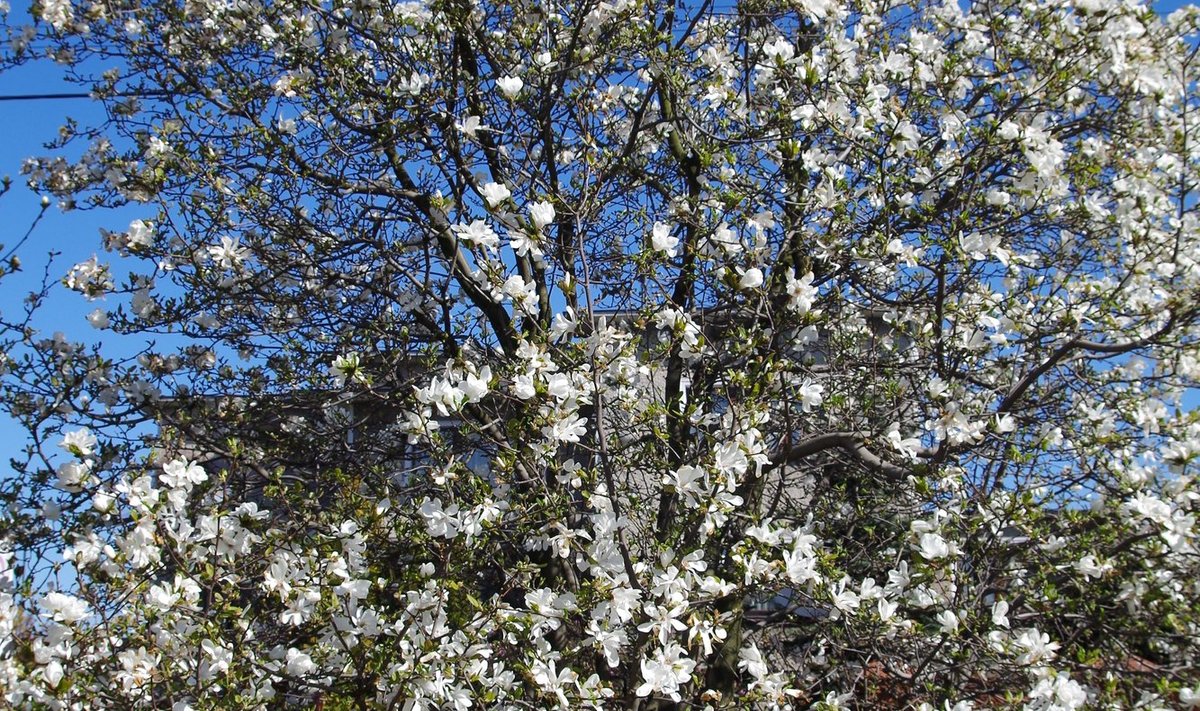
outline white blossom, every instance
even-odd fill
[[[512,76],[504,76],[496,80],[496,84],[500,91],[506,98],[513,99],[520,93],[524,85],[523,81],[520,77]]]
[[[508,187],[502,183],[489,182],[479,189],[489,207],[496,207],[511,197],[512,194]]]

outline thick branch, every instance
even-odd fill
[[[865,434],[860,432],[832,432],[811,437],[796,444],[788,446],[770,457],[770,468],[797,462],[826,450],[836,448],[840,449],[865,466],[893,480],[902,480],[911,474],[910,470],[891,463],[883,459],[866,447],[864,442]]]
[[[483,312],[492,326],[503,349],[510,353],[515,351],[516,343],[508,313],[473,280],[470,267],[452,232],[450,223],[444,212],[435,206],[428,195],[419,193],[412,201],[423,215],[429,219],[444,258],[457,278],[458,283],[472,303]],[[394,172],[406,189],[417,191],[416,186],[393,150],[389,148],[386,152]]]

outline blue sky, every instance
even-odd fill
[[[67,117],[75,118],[85,125],[104,116],[90,100],[32,100],[0,101],[0,124],[4,138],[0,145],[0,175],[12,177],[14,187],[0,199],[0,242],[9,248],[23,235],[41,210],[41,195],[29,190],[21,170],[23,162],[30,156],[48,152],[42,147],[57,136],[59,128]],[[130,211],[77,211],[65,213],[53,203],[19,253],[25,268],[23,272],[7,277],[0,285],[0,313],[16,313],[26,293],[38,286],[50,252],[62,253],[51,265],[52,274],[59,278],[75,263],[90,256],[100,248],[99,231],[101,227],[120,228],[128,223]],[[79,92],[79,88],[68,83],[62,78],[62,67],[49,63],[37,63],[0,73],[0,97],[38,93]],[[40,321],[47,333],[59,330],[83,337],[90,328],[83,316],[92,308],[77,295],[60,293]]]
[[[85,99],[0,101],[0,123],[4,140],[0,142],[0,174],[13,177],[14,188],[0,200],[0,244],[11,246],[24,232],[40,210],[40,196],[27,189],[20,171],[22,162],[31,155],[41,152],[41,146],[55,137],[66,116],[77,118],[84,126],[102,116],[93,102]],[[147,216],[154,211],[129,209],[117,215],[112,212],[63,212],[52,205],[20,254],[27,267],[24,273],[9,277],[0,286],[0,313],[12,313],[28,290],[36,286],[48,253],[53,250],[62,253],[53,266],[56,275],[61,276],[72,264],[88,257],[99,249],[99,229],[123,229],[131,219]],[[62,67],[48,61],[0,72],[0,96],[80,91],[79,87],[64,81]],[[42,322],[48,332],[59,330],[84,337],[90,329],[83,317],[94,307],[71,295],[54,299],[51,317]],[[9,14],[15,23],[28,18],[27,3],[16,0]],[[1153,5],[1164,15],[1187,4],[1178,0],[1163,0]]]
[[[102,116],[93,102],[85,99],[0,101],[0,127],[4,132],[4,140],[0,144],[0,175],[10,175],[13,180],[13,189],[0,199],[0,243],[9,247],[22,236],[39,212],[41,196],[27,189],[20,165],[28,156],[43,152],[40,146],[54,139],[66,116],[77,118],[83,126],[96,121]],[[0,285],[0,312],[9,315],[18,312],[26,292],[38,285],[50,251],[62,253],[50,267],[52,276],[59,278],[75,263],[98,251],[100,246],[99,234],[100,228],[122,229],[134,218],[152,216],[153,208],[128,208],[118,213],[80,211],[64,213],[53,205],[19,253],[26,266],[25,272],[7,277]],[[96,306],[60,288],[40,315],[37,324],[46,335],[59,331],[83,340],[92,340],[95,334],[84,318]],[[62,67],[49,62],[41,62],[0,73],[0,96],[80,91],[64,80]],[[0,421],[0,462],[5,462],[21,445],[19,434],[12,426]],[[15,24],[28,19],[27,3],[16,0],[9,16]],[[1154,5],[1164,15],[1186,4],[1177,0],[1165,0]],[[118,350],[135,350],[141,343],[127,343]]]

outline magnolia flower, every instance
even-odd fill
[[[670,607],[666,605],[659,606],[652,603],[647,603],[644,608],[645,613],[650,619],[646,622],[639,624],[637,629],[642,632],[651,632],[655,633],[660,644],[666,644],[673,632],[687,630],[687,625],[680,618],[686,611],[686,604],[678,604]]]
[[[810,325],[800,330],[793,339],[793,345],[798,348],[804,348],[819,341],[820,335],[816,325]]]
[[[478,130],[487,130],[487,126],[482,125],[480,116],[470,115],[462,121],[455,124],[456,128],[465,135],[471,138],[476,138]]]
[[[315,610],[315,605],[320,599],[319,591],[308,589],[304,589],[297,592],[296,596],[289,600],[286,609],[280,613],[280,622],[287,625],[296,626],[303,625],[312,615]]]
[[[144,646],[133,649],[127,649],[116,655],[122,670],[115,675],[125,692],[130,692],[136,689],[140,689],[150,682],[159,661],[158,655],[149,653]]]
[[[795,49],[793,45],[784,38],[780,37],[774,41],[767,43],[762,46],[763,55],[785,64],[795,56]]]
[[[60,592],[49,592],[42,597],[41,606],[55,621],[68,625],[76,623],[87,617],[91,613],[88,604],[79,598]]]
[[[211,678],[219,674],[227,674],[234,657],[233,650],[218,642],[205,638],[201,643],[201,648],[207,658],[206,678]]]
[[[113,288],[114,285],[109,266],[98,262],[94,254],[91,258],[75,265],[63,280],[67,287],[83,294],[90,300],[100,297]]]
[[[999,600],[993,604],[991,615],[993,624],[998,627],[1008,628],[1010,623],[1007,614],[1009,610],[1009,603],[1003,600]]]
[[[130,308],[139,318],[147,318],[153,314],[158,310],[158,305],[148,288],[142,288],[135,291],[130,301]]]
[[[1018,663],[1024,665],[1032,665],[1044,660],[1048,660],[1054,658],[1056,650],[1060,648],[1059,644],[1051,641],[1049,635],[1033,628],[1028,628],[1020,631],[1013,640],[1014,644],[1023,651],[1017,658]]]
[[[546,386],[548,394],[560,401],[564,401],[576,395],[577,391],[573,384],[570,376],[564,373],[548,374],[545,377]]]
[[[419,512],[425,520],[428,533],[430,537],[452,539],[457,536],[462,525],[462,521],[459,517],[459,508],[457,504],[452,504],[449,508],[443,509],[440,498],[423,502],[419,508]]]
[[[816,276],[810,271],[798,279],[789,274],[786,288],[789,298],[789,307],[803,315],[810,311],[817,295],[817,289],[811,284]]]
[[[157,562],[161,557],[161,553],[152,524],[148,518],[142,518],[135,528],[117,541],[117,547],[125,556],[130,566],[136,569],[142,568]],[[143,512],[148,511],[155,501],[148,495],[145,502],[139,505],[131,503],[134,509]],[[237,543],[232,532],[227,532],[226,545]]]
[[[717,249],[720,254],[729,255],[734,255],[742,252],[745,248],[738,234],[733,231],[727,223],[721,223],[709,238],[710,243]]]
[[[673,487],[684,504],[689,507],[696,507],[699,503],[699,498],[704,488],[704,469],[689,465],[682,465],[678,469],[663,476],[662,484]]]
[[[848,577],[843,577],[831,592],[832,601],[835,609],[840,612],[851,613],[857,611],[860,606],[860,598],[854,591],[847,589],[847,585],[850,581]]]
[[[459,387],[465,397],[467,403],[472,403],[479,402],[488,391],[491,378],[491,372],[490,367],[485,365],[480,370],[478,375],[467,373]]]
[[[564,688],[569,688],[578,678],[577,674],[568,667],[558,671],[556,660],[552,659],[547,662],[540,660],[535,661],[529,668],[534,681],[544,690],[552,693],[558,698],[561,708],[568,708],[570,704],[564,692]]]
[[[539,231],[553,223],[556,214],[554,206],[550,202],[544,201],[540,201],[529,204],[529,210],[531,219],[535,226]]]
[[[575,609],[575,597],[570,593],[560,594],[549,588],[539,588],[526,593],[524,599],[527,606],[531,609],[546,617],[561,618],[565,612]]]
[[[1079,573],[1088,578],[1100,579],[1111,568],[1110,564],[1099,562],[1094,554],[1087,554],[1075,563],[1074,567]]]
[[[511,197],[512,194],[508,187],[502,183],[488,182],[479,190],[490,208],[495,207]]]
[[[364,377],[360,367],[360,358],[357,352],[351,352],[336,357],[329,369],[329,373],[333,376],[336,387],[342,387],[350,380],[362,382]]]
[[[73,9],[70,0],[41,0],[40,5],[40,14],[43,19],[48,22],[58,31],[62,31],[68,27],[73,20]]]
[[[946,397],[949,392],[949,383],[937,376],[933,376],[926,385],[926,390],[930,397],[934,399],[940,399]]]
[[[443,417],[459,410],[466,401],[466,397],[462,390],[451,383],[449,379],[445,378],[433,377],[427,387],[415,389],[417,398],[422,404],[433,405]]]
[[[823,403],[824,386],[814,382],[806,380],[800,386],[797,392],[802,411],[808,414]]]
[[[1088,690],[1077,682],[1069,678],[1069,674],[1048,669],[1040,669],[1034,672],[1038,678],[1036,685],[1028,692],[1029,703],[1026,708],[1048,709],[1067,711],[1083,708],[1089,697]]]
[[[533,375],[528,373],[515,376],[512,386],[512,391],[515,396],[520,399],[525,400],[531,399],[536,396],[536,389]]]
[[[721,476],[733,478],[738,477],[745,473],[749,465],[749,460],[746,454],[738,444],[733,442],[720,445],[715,449],[714,466]]]
[[[520,274],[514,274],[507,278],[502,288],[503,294],[509,297],[520,310],[531,314],[536,308],[538,299],[535,281],[526,281]]]
[[[459,240],[491,249],[499,247],[500,239],[496,232],[483,220],[475,220],[467,225],[453,225],[451,230]]]
[[[740,276],[738,286],[742,289],[753,289],[762,285],[764,281],[764,276],[762,270],[755,267],[747,270]]]
[[[1140,517],[1145,518],[1160,524],[1165,524],[1171,517],[1171,507],[1165,502],[1146,492],[1140,492],[1123,505],[1127,511]]]
[[[819,580],[820,576],[816,569],[818,562],[816,557],[811,552],[800,549],[794,549],[783,553],[783,561],[785,572],[789,581],[796,585],[803,585],[811,581]]]
[[[739,660],[738,667],[743,669],[755,679],[762,679],[768,675],[769,671],[769,667],[761,652],[755,643],[751,642],[746,646],[742,647],[739,651]]]
[[[86,427],[65,433],[59,445],[63,449],[79,457],[87,457],[94,454],[98,443],[97,439]]]
[[[573,333],[578,325],[573,310],[568,307],[564,312],[555,314],[550,327],[550,336],[552,341],[557,343],[563,341],[572,333]]]
[[[215,329],[221,325],[221,321],[209,312],[201,312],[191,319],[194,323],[204,329]]]
[[[997,137],[1005,141],[1013,141],[1019,138],[1021,134],[1020,126],[1009,119],[1001,123],[997,131]]]
[[[508,99],[513,99],[519,94],[524,85],[523,81],[520,77],[512,76],[505,76],[496,80],[496,84],[501,93]]]
[[[182,459],[177,459],[163,465],[163,472],[159,478],[162,483],[169,487],[189,487],[202,483],[208,479],[207,473],[197,463]]]
[[[126,243],[130,249],[142,249],[147,248],[153,245],[153,223],[141,220],[134,220],[130,224],[127,234]]]
[[[153,608],[161,611],[165,611],[169,610],[179,602],[181,595],[169,584],[163,585],[155,584],[150,587],[146,594],[146,601]]]
[[[42,670],[43,677],[48,688],[53,689],[60,683],[64,675],[64,670],[60,662],[56,660],[51,660]]]
[[[849,692],[840,694],[836,691],[829,691],[821,701],[819,707],[824,711],[845,711],[847,708],[846,704],[854,697],[854,694]]]
[[[287,674],[296,677],[302,677],[313,671],[317,667],[309,655],[291,646],[287,651],[285,661],[285,669]]]
[[[1066,151],[1064,145],[1056,140],[1048,139],[1043,141],[1037,142],[1027,140],[1024,149],[1025,157],[1036,172],[1047,177],[1056,176],[1066,158]]]
[[[1048,553],[1055,553],[1061,550],[1067,546],[1068,542],[1065,538],[1055,535],[1051,535],[1042,543],[1038,544],[1038,548]]]
[[[884,597],[884,591],[871,576],[864,579],[860,585],[859,597],[863,600],[868,600],[880,598]]]
[[[590,644],[600,649],[609,667],[614,668],[620,664],[620,650],[629,643],[625,629],[612,629],[602,628],[597,620],[590,620],[587,629],[588,637],[584,640],[585,644]]]
[[[911,461],[916,460],[921,450],[921,440],[915,437],[905,438],[899,433],[899,422],[893,422],[889,427],[885,434],[885,438],[889,445],[894,449],[902,454]]]
[[[523,256],[532,255],[536,258],[542,256],[542,251],[539,244],[539,240],[537,235],[526,234],[525,232],[518,231],[510,233],[510,246],[517,256]]]
[[[696,663],[685,656],[685,651],[677,644],[673,643],[656,651],[652,657],[642,659],[640,665],[644,682],[634,691],[638,697],[647,697],[653,692],[662,693],[676,701],[680,701],[679,687],[689,682]]]
[[[109,492],[99,491],[92,495],[92,505],[95,510],[101,513],[107,513],[111,511],[115,501],[115,497]]]
[[[1011,202],[1011,198],[1010,194],[1002,190],[996,189],[988,191],[985,195],[985,199],[988,205],[995,207],[1002,207],[1007,205]]]
[[[949,635],[954,634],[959,629],[960,623],[959,617],[952,610],[944,610],[935,617],[940,625],[941,633]]]
[[[249,250],[241,246],[238,238],[222,236],[219,244],[207,246],[207,251],[210,258],[215,264],[224,269],[237,269],[249,255]]]
[[[91,464],[86,461],[68,461],[60,465],[56,471],[58,488],[68,492],[75,493],[82,491],[90,478]]]
[[[831,13],[837,5],[833,0],[801,0],[798,4],[799,9],[810,18],[816,20],[821,20]]]
[[[953,551],[951,545],[939,534],[935,532],[928,532],[920,535],[918,541],[917,549],[921,556],[927,560],[934,560],[946,557],[952,555]]]
[[[542,434],[548,439],[555,442],[572,443],[577,443],[586,432],[586,420],[578,415],[571,415],[565,418],[557,419],[547,426],[542,428]]]
[[[107,313],[103,310],[98,308],[89,313],[86,318],[92,327],[98,329],[104,329],[109,327],[110,321]]]
[[[651,236],[651,245],[652,249],[663,252],[669,257],[675,257],[677,253],[677,247],[679,243],[679,239],[671,235],[671,225],[656,222],[653,226]]]

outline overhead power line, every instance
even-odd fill
[[[82,99],[97,98],[93,92],[62,92],[58,93],[24,94],[0,95],[0,101],[48,100],[69,99]],[[164,90],[151,90],[153,91],[117,92],[106,95],[108,96],[138,98],[139,97],[161,96],[169,93]]]

